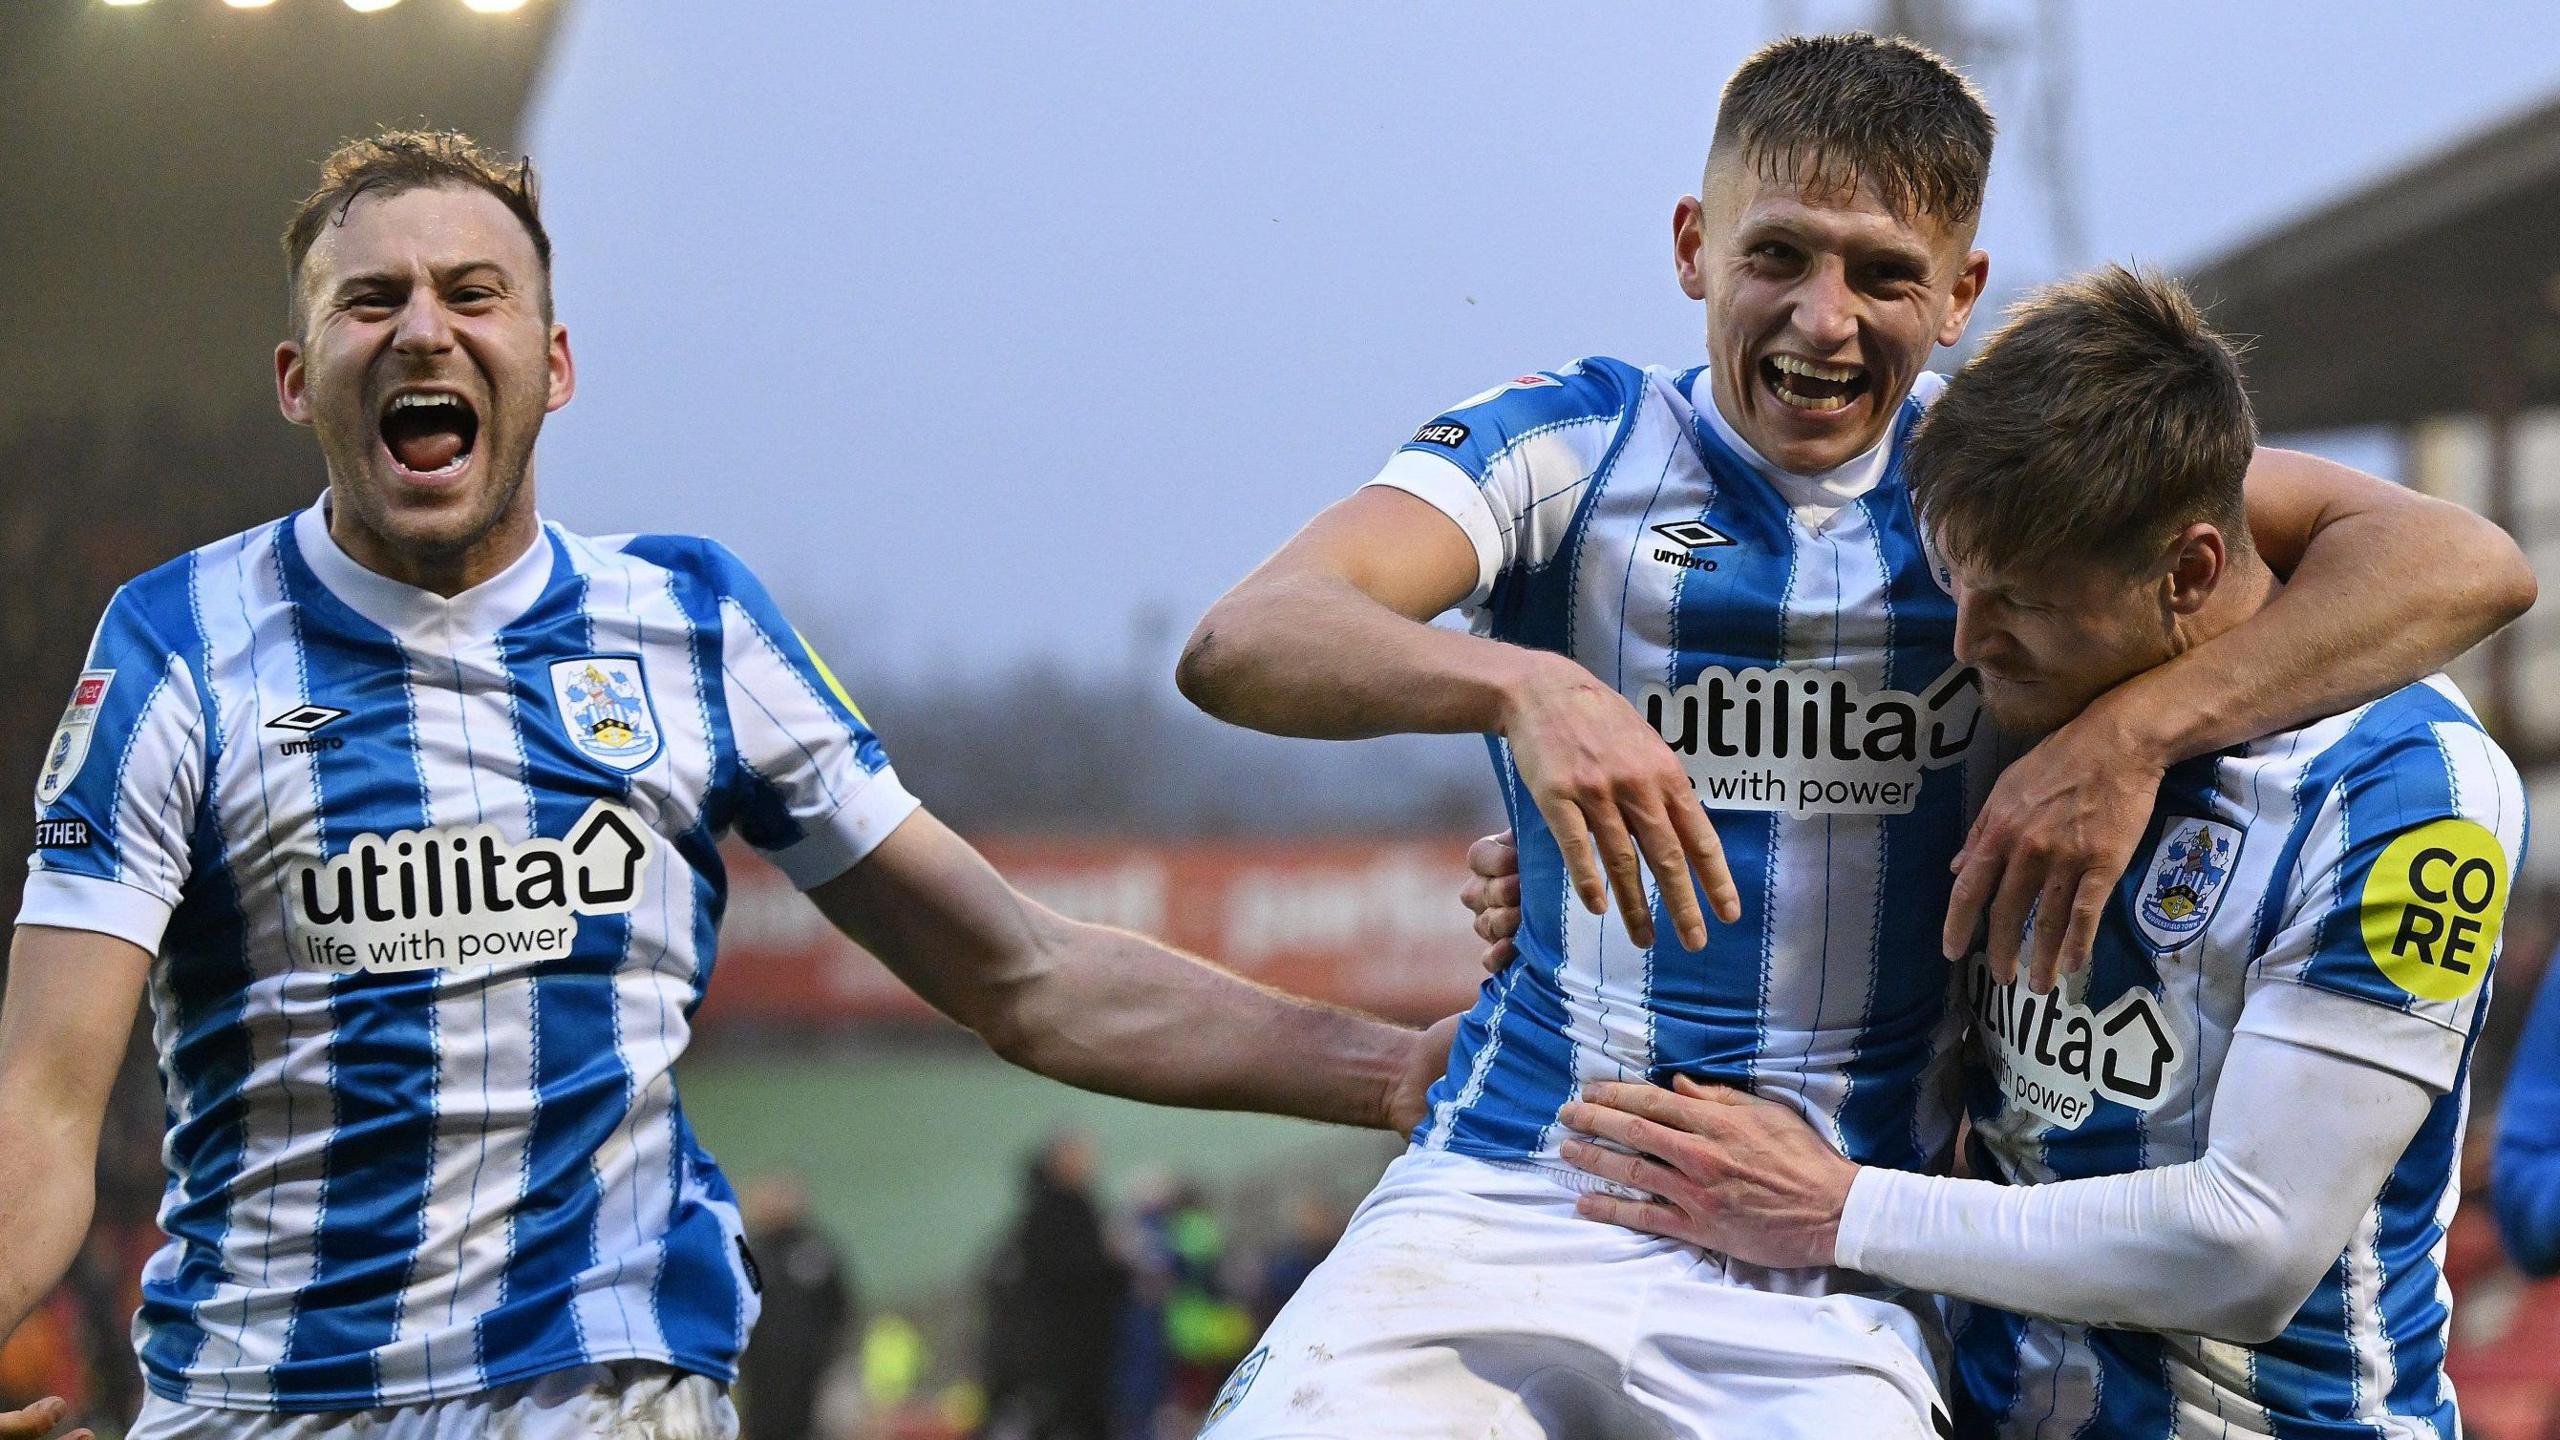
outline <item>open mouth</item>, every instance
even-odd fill
[[[389,397],[378,418],[380,435],[385,448],[399,468],[419,478],[442,478],[458,472],[466,463],[477,441],[481,420],[468,398],[449,391],[406,390]]]
[[[1765,386],[1780,402],[1793,409],[1815,413],[1827,413],[1847,408],[1865,394],[1871,383],[1864,366],[1827,364],[1782,354],[1764,357],[1760,363],[1760,374]]]

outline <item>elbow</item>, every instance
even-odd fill
[[[1233,708],[1242,656],[1233,636],[1235,614],[1231,599],[1222,599],[1203,616],[1182,649],[1175,670],[1175,685],[1184,698],[1209,715],[1234,722]]]
[[[2538,581],[2521,551],[2512,540],[2502,536],[2508,550],[2505,563],[2494,568],[2489,602],[2500,628],[2521,618],[2538,600]]]
[[[2236,1242],[2218,1246],[2210,1270],[2223,1278],[2213,1295],[2204,1298],[2206,1310],[2194,1327],[2196,1333],[2244,1345],[2260,1345],[2278,1338],[2297,1316],[2336,1257],[2335,1252],[2307,1257],[2286,1251],[2274,1237],[2262,1237],[2253,1243]]]
[[[2538,600],[2538,582],[2523,548],[2502,528],[2486,518],[2474,515],[2469,518],[2478,540],[2464,570],[2477,611],[2492,633],[2524,615]]]

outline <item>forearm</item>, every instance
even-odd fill
[[[1258,577],[1221,600],[1203,619],[1183,654],[1176,681],[1184,694],[1207,712],[1242,727],[1305,738],[1352,739],[1395,733],[1477,733],[1501,730],[1507,705],[1541,668],[1570,661],[1410,619],[1331,576],[1300,574]]]
[[[1135,934],[1046,916],[1039,962],[1021,978],[987,1038],[1007,1060],[1079,1088],[1165,1105],[1272,1113],[1356,1126],[1385,1127],[1391,1094],[1413,1053],[1414,1031],[1272,990]]]
[[[2435,672],[2520,614],[2532,601],[2532,580],[2512,542],[2493,527],[2449,505],[2430,504],[2408,511],[2373,511],[2340,518],[2321,528],[2282,589],[2264,609],[2223,635],[2125,682],[2091,707],[2114,720],[2134,749],[2166,765],[2351,709]]]
[[[2340,1251],[2426,1115],[2432,1097],[2413,1081],[2341,1057],[2243,1033],[2226,1059],[2212,1147],[2198,1161],[2117,1175],[2018,1187],[1870,1169],[1860,1171],[1842,1216],[1835,1253],[1837,1263],[1896,1283],[2068,1322],[2211,1335],[2255,1343],[2278,1333]]]
[[[84,1241],[93,1211],[96,1132],[18,1106],[0,1105],[0,1209],[0,1323],[0,1339],[9,1336],[63,1278]]]

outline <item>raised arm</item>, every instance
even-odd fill
[[[125,1047],[150,961],[148,954],[128,941],[88,931],[22,924],[15,931],[0,1022],[0,1238],[0,1337],[12,1332],[61,1279],[83,1243],[92,1215],[96,1154],[107,1100]],[[63,1413],[59,1400],[47,1400],[0,1416],[0,1440],[46,1435]]]
[[[1408,1132],[1423,1116],[1422,1095],[1446,1063],[1448,1027],[1422,1033],[1271,990],[1133,933],[1064,919],[1014,890],[972,847],[925,811],[915,812],[853,868],[808,892],[828,918],[937,1009],[978,1034],[1002,1059],[1077,1087],[1166,1105],[1265,1112]]]
[[[1413,732],[1502,734],[1560,849],[1577,892],[1589,910],[1601,914],[1612,891],[1630,934],[1640,946],[1654,940],[1643,869],[1651,868],[1682,944],[1693,951],[1707,944],[1699,884],[1720,918],[1737,920],[1740,902],[1713,831],[1676,757],[1626,700],[1568,658],[1430,625],[1481,585],[1479,555],[1457,521],[1410,493],[1377,484],[1334,504],[1211,608],[1185,647],[1175,678],[1183,693],[1205,711],[1236,724],[1280,734],[1337,739]]]
[[[2288,584],[2267,608],[2227,633],[2116,687],[2009,767],[1980,811],[1961,856],[1943,939],[1950,959],[1966,952],[1990,915],[1987,943],[1996,976],[2005,979],[2019,966],[2021,927],[2002,917],[2074,915],[2090,923],[2132,857],[2168,765],[2354,707],[2431,674],[2530,608],[2537,588],[2520,550],[2502,530],[2469,512],[2320,458],[2261,448],[2247,476],[2252,541]],[[2085,965],[2092,923],[2037,925],[2035,952],[2026,958],[2030,988],[2048,990],[2056,973]]]

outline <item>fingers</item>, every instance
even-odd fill
[[[1713,823],[1692,791],[1684,790],[1669,806],[1669,817],[1678,834],[1687,860],[1717,917],[1727,924],[1738,923],[1741,917],[1741,898]]]
[[[1479,838],[1471,845],[1467,855],[1467,863],[1473,874],[1489,881],[1517,875],[1518,865],[1515,837],[1512,831],[1506,830]]]
[[[2114,884],[2114,878],[2096,870],[2082,875],[2071,903],[2068,925],[2061,943],[2058,964],[2060,974],[2076,973],[2087,966],[2093,953],[2095,938]]]
[[[1567,1127],[1584,1134],[1606,1139],[1655,1159],[1674,1160],[1687,1136],[1685,1132],[1625,1110],[1594,1104],[1578,1102],[1565,1105],[1559,1117]]]
[[[1643,867],[1636,845],[1616,804],[1605,799],[1593,806],[1587,817],[1591,833],[1628,934],[1637,948],[1648,948],[1655,942],[1650,901],[1643,879]]]
[[[1682,946],[1692,952],[1703,949],[1708,941],[1705,920],[1681,834],[1664,812],[1656,807],[1642,806],[1629,809],[1626,815],[1647,864],[1656,878],[1656,887]]]
[[[46,1397],[20,1409],[0,1413],[0,1440],[36,1440],[47,1435],[64,1420],[68,1409],[67,1402],[60,1397]]]
[[[2018,975],[2024,929],[2040,893],[2042,876],[2040,868],[2021,861],[2010,861],[2002,871],[1999,888],[1989,907],[1987,940],[1991,972],[1995,980],[2006,984]]]
[[[1591,833],[1578,806],[1567,800],[1551,801],[1541,796],[1538,803],[1565,864],[1571,886],[1587,910],[1594,914],[1604,914],[1606,909],[1606,894],[1598,862],[1594,857]]]
[[[1494,907],[1481,910],[1474,916],[1473,929],[1479,938],[1494,946],[1504,945],[1516,935],[1521,921],[1520,911],[1514,907]]]
[[[2032,946],[2025,955],[2027,985],[2036,993],[2048,993],[2052,988],[2069,922],[2075,886],[2073,875],[2061,868],[2049,870],[2033,904]]]
[[[1505,939],[1489,945],[1480,957],[1480,964],[1488,975],[1499,975],[1516,957],[1516,947],[1512,941]]]
[[[1664,1203],[1636,1201],[1602,1194],[1584,1194],[1577,1199],[1577,1212],[1583,1217],[1673,1239],[1687,1239],[1681,1232],[1682,1212]]]
[[[1656,1195],[1667,1195],[1684,1187],[1680,1173],[1652,1160],[1582,1140],[1567,1140],[1559,1148],[1560,1155],[1578,1169],[1621,1185]]]
[[[1984,910],[1997,889],[2004,867],[2000,852],[1995,849],[1976,850],[1969,842],[1958,869],[1948,904],[1948,912],[1942,932],[1942,954],[1951,961],[1967,955],[1984,924]]]

